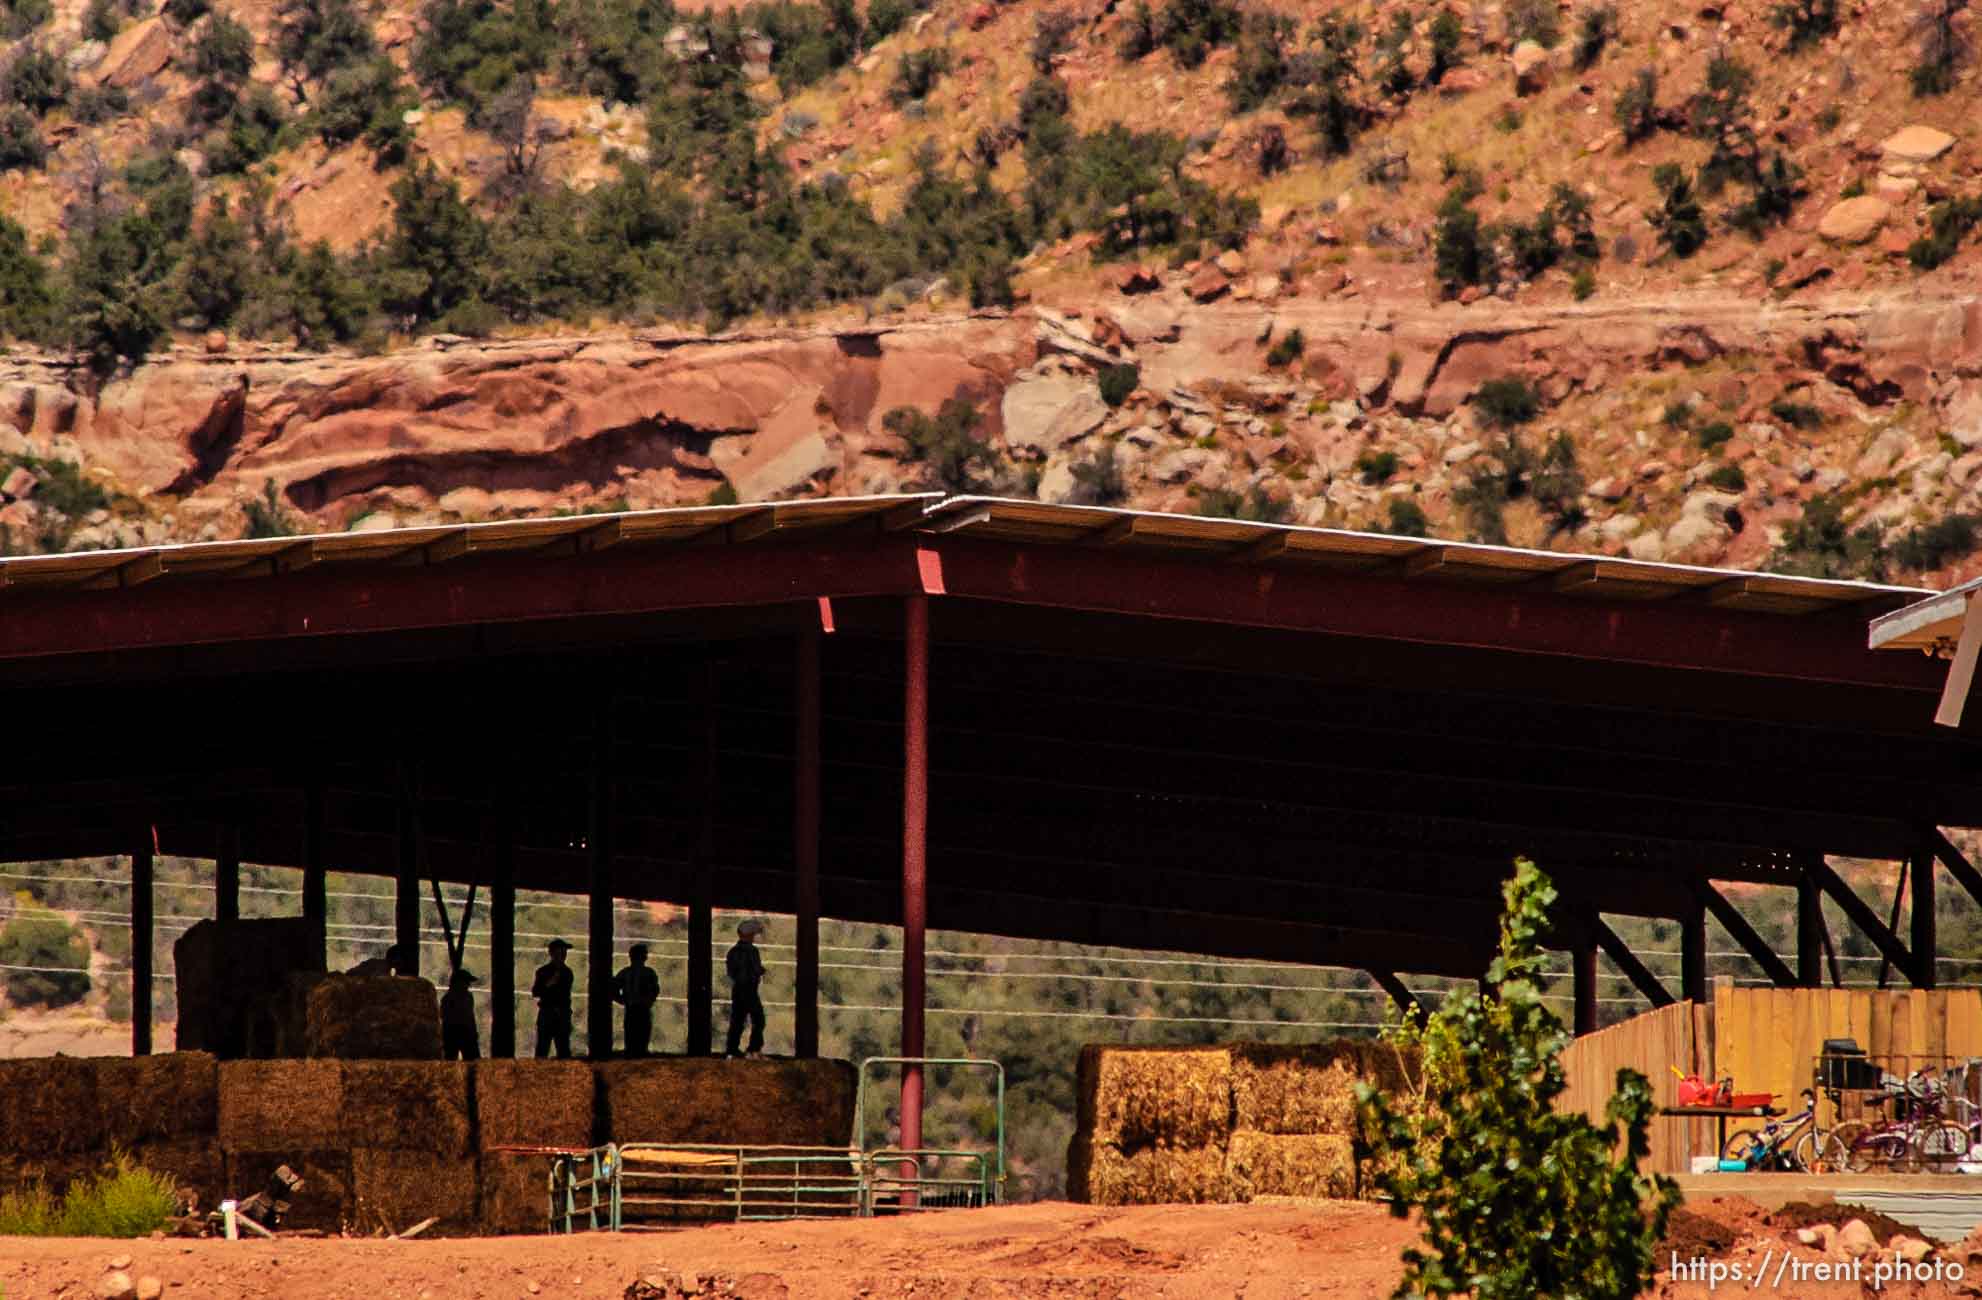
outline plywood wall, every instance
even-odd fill
[[[1604,1124],[1604,1109],[1615,1088],[1617,1070],[1627,1066],[1647,1076],[1658,1105],[1671,1105],[1675,1099],[1677,1082],[1669,1066],[1715,1078],[1715,1010],[1703,1004],[1683,1002],[1642,1015],[1578,1039],[1561,1054],[1569,1087],[1558,1103],[1559,1109],[1581,1111],[1597,1124]],[[1693,1152],[1704,1154],[1717,1149],[1713,1121],[1655,1117],[1652,1122],[1650,1156],[1645,1168],[1667,1173],[1686,1172],[1689,1136]]]
[[[1794,1106],[1802,1089],[1810,1086],[1814,1061],[1825,1039],[1852,1038],[1873,1058],[1982,1058],[1982,990],[1909,990],[1737,988],[1722,982],[1713,990],[1718,1073],[1734,1078],[1736,1090],[1780,1093],[1783,1105]]]

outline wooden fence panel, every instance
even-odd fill
[[[1982,1057],[1982,990],[1750,989],[1719,983],[1715,990],[1714,1022],[1719,1075],[1732,1077],[1738,1092],[1772,1092],[1793,1108],[1803,1088],[1810,1086],[1814,1061],[1826,1039],[1852,1038],[1872,1057]]]
[[[1714,1078],[1715,1043],[1714,1024],[1715,1007],[1682,1001],[1582,1037],[1563,1051],[1562,1061],[1568,1086],[1557,1105],[1562,1111],[1580,1111],[1600,1125],[1620,1067],[1634,1068],[1649,1078],[1654,1096],[1662,1106],[1674,1100],[1677,1085],[1669,1066],[1690,1073],[1696,1060],[1703,1077]],[[1712,1121],[1656,1118],[1653,1122],[1648,1169],[1671,1173],[1685,1171],[1689,1139],[1693,1151],[1704,1153],[1715,1146],[1715,1128]]]

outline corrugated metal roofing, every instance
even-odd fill
[[[1050,546],[1102,546],[1251,565],[1275,564],[1620,600],[1690,599],[1717,606],[1784,615],[1853,607],[1894,606],[1930,594],[1915,588],[1814,579],[1339,530],[984,497],[906,494],[627,512],[22,557],[0,558],[0,587],[26,591],[61,588],[112,589],[152,582],[273,577],[323,565],[442,564],[468,557],[587,552],[609,547],[739,545],[792,541],[854,529],[928,533]]]

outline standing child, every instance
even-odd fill
[[[732,987],[732,1002],[727,1047],[728,1057],[738,1057],[746,1017],[752,1027],[747,1054],[753,1058],[762,1055],[766,1015],[758,992],[765,972],[763,962],[754,940],[765,929],[762,922],[752,919],[738,924],[739,941],[726,954],[726,968]]]

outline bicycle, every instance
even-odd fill
[[[1727,1137],[1720,1154],[1723,1161],[1738,1161],[1748,1169],[1784,1172],[1829,1172],[1838,1166],[1831,1163],[1843,1153],[1829,1143],[1830,1135],[1816,1126],[1816,1096],[1812,1089],[1804,1089],[1800,1095],[1805,1108],[1795,1116],[1767,1120],[1761,1129],[1741,1129]]]
[[[1972,1141],[1969,1128],[1946,1117],[1947,1089],[1930,1068],[1915,1071],[1902,1080],[1888,1074],[1881,1079],[1881,1094],[1869,1104],[1890,1110],[1889,1115],[1876,1121],[1847,1120],[1830,1131],[1845,1171],[1860,1174],[1881,1166],[1891,1168],[1914,1167],[1944,1173],[1967,1157]]]

